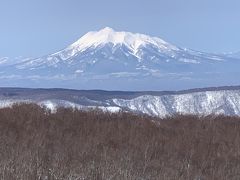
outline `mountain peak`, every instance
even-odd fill
[[[139,49],[139,47],[145,46],[148,44],[150,44],[157,47],[157,48],[166,49],[176,49],[178,48],[166,42],[159,38],[153,37],[151,37],[147,35],[135,33],[120,31],[122,32],[118,32],[113,29],[109,27],[106,27],[98,31],[93,31],[89,32],[82,37],[77,41],[70,46],[70,49],[74,49],[78,51],[83,51],[88,48],[91,47],[96,47],[100,45],[104,45],[110,43],[114,45],[114,46],[119,44],[127,46],[130,49],[135,52]]]
[[[115,32],[115,30],[109,27],[106,27],[102,29],[101,28],[100,32],[105,33],[111,33]]]

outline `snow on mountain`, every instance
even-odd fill
[[[110,28],[107,27],[99,31],[89,32],[82,37],[77,41],[63,50],[53,54],[43,57],[31,60],[22,64],[18,65],[18,69],[23,69],[31,67],[32,68],[43,68],[44,64],[46,66],[58,67],[60,63],[70,64],[74,61],[80,61],[81,64],[82,55],[85,56],[87,52],[93,55],[100,49],[104,50],[100,54],[104,55],[106,59],[109,58],[110,60],[115,58],[114,54],[118,49],[125,48],[120,51],[126,56],[132,56],[141,62],[142,57],[141,53],[141,49],[147,46],[151,46],[156,49],[160,53],[168,53],[172,55],[174,50],[178,52],[179,48],[164,41],[162,39],[141,34],[135,34],[128,32],[117,32]],[[94,59],[98,59],[98,57],[90,56],[86,61],[89,59],[94,64]],[[106,52],[109,51],[108,45],[111,49],[110,52]],[[97,55],[101,58],[101,55]]]
[[[0,66],[0,78],[2,86],[39,87],[55,87],[79,89],[95,89],[118,90],[170,90],[212,86],[231,85],[235,85],[240,83],[235,77],[240,75],[239,67],[240,61],[234,57],[201,52],[175,46],[159,38],[137,33],[123,32],[118,32],[108,27],[99,31],[95,31],[87,33],[74,43],[62,50],[55,53],[38,58],[26,60],[7,67]]]
[[[240,59],[240,51],[238,52],[225,53],[225,55],[231,57]]]
[[[31,58],[27,58],[20,56],[18,57],[13,58],[7,57],[0,57],[0,66],[5,66],[14,65],[19,63],[23,63],[23,62],[31,60]]]
[[[0,59],[0,65],[7,63],[7,62],[9,58],[7,57],[3,57],[1,58]]]
[[[34,103],[49,110],[53,113],[55,113],[56,112],[58,108],[71,108],[75,109],[84,110],[99,109],[105,112],[109,112],[116,113],[120,111],[121,109],[120,107],[116,106],[98,106],[84,105],[76,103],[69,101],[58,99],[51,99],[40,101],[38,101],[30,99],[26,100],[27,99],[0,99],[0,108],[12,107],[13,105],[18,104],[23,104],[21,103],[27,104]]]
[[[96,47],[105,45],[109,43],[113,44],[113,46],[122,45],[124,45],[129,49],[135,54],[137,53],[140,47],[143,47],[149,44],[153,45],[157,48],[161,49],[174,50],[178,50],[178,48],[166,42],[159,38],[151,37],[146,35],[140,34],[135,34],[128,32],[116,32],[112,29],[108,27],[105,28],[97,32],[90,32],[85,35],[76,42],[69,47],[68,48],[68,49],[73,51],[74,52],[82,52],[87,49],[91,47]]]
[[[56,100],[46,100],[38,102],[36,103],[39,105],[48,109],[52,112],[56,112],[58,108],[62,107],[66,108],[70,108],[82,110],[99,109],[106,112],[110,112],[115,113],[120,111],[121,109],[120,107],[116,106],[97,106],[83,105],[68,101],[64,100],[60,100],[54,99]]]
[[[184,63],[194,63],[192,64],[200,63],[205,59],[209,60],[224,61],[223,57],[212,54],[203,53],[196,51],[190,50],[185,48],[183,49],[169,43],[168,43],[161,39],[156,37],[152,37],[142,34],[126,32],[117,32],[108,27],[98,31],[89,32],[82,37],[77,41],[71,45],[64,49],[56,53],[43,57],[31,60],[27,62],[20,64],[17,66],[19,69],[32,68],[44,68],[44,66],[49,67],[59,67],[62,63],[70,65],[73,64],[79,64],[83,63],[88,62],[93,65],[98,61],[100,61],[107,58],[109,62],[119,58],[124,62],[125,60],[130,58],[136,60],[141,64],[140,62],[144,60],[150,62],[164,61],[168,62],[173,60]]]
[[[240,90],[228,90],[224,91],[210,91],[193,93],[178,95],[153,96],[149,95],[141,96],[130,100],[118,99],[113,99],[113,102],[117,105],[123,108],[127,108],[132,111],[145,113],[150,115],[163,117],[166,116],[173,115],[177,113],[184,114],[193,114],[204,115],[213,114],[236,115],[240,116]]]
[[[95,108],[110,112],[129,111],[129,112],[144,113],[153,116],[163,117],[173,115],[177,113],[184,114],[189,114],[204,115],[213,114],[236,115],[240,116],[240,87],[224,87],[220,88],[216,88],[192,90],[177,92],[122,92],[100,91],[82,91],[58,89],[18,89],[14,88],[6,89],[0,89],[0,108],[9,107],[16,103],[35,103],[50,110],[53,114],[59,107],[74,108],[84,110],[95,109]]]
[[[27,100],[13,99],[0,99],[0,108],[3,109],[1,108],[11,107],[15,104],[24,103],[31,103]]]

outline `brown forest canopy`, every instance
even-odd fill
[[[174,179],[240,179],[240,118],[234,117],[215,116],[199,117],[190,115],[186,116],[178,115],[164,119],[153,118],[145,115],[136,115],[122,112],[113,114],[99,111],[93,111],[87,112],[69,109],[59,109],[56,114],[52,114],[36,105],[32,104],[28,105],[23,104],[0,110],[0,179],[12,179],[31,180],[35,179],[66,180],[89,179],[94,180],[117,179],[145,179],[143,180]]]

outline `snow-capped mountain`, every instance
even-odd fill
[[[64,88],[87,89],[128,90],[159,90],[184,89],[188,88],[239,84],[240,82],[236,77],[240,75],[239,67],[240,60],[234,57],[200,52],[184,48],[181,48],[166,42],[162,39],[141,34],[136,34],[128,32],[117,32],[110,28],[105,28],[99,31],[87,33],[76,42],[62,50],[46,56],[17,63],[8,67],[0,68],[0,73],[1,86],[38,87],[59,87]]]
[[[85,35],[77,41],[65,49],[63,50],[45,57],[36,59],[30,61],[19,65],[18,68],[22,69],[29,68],[44,68],[48,66],[58,67],[62,63],[71,65],[75,63],[79,64],[84,63],[83,61],[87,53],[89,53],[88,59],[88,64],[95,64],[96,60],[100,61],[104,58],[111,62],[115,59],[122,59],[122,61],[128,57],[126,56],[130,56],[136,60],[141,61],[143,57],[143,54],[141,54],[141,49],[147,46],[151,46],[155,47],[157,51],[161,51],[163,53],[170,56],[173,52],[178,50],[178,48],[158,38],[152,38],[148,36],[140,34],[135,34],[127,32],[116,32],[112,29],[107,27],[103,29],[98,32],[90,32]]]
[[[0,108],[12,106],[15,103],[36,103],[49,109],[53,112],[59,107],[76,108],[86,110],[91,109],[96,107],[105,111],[116,112],[121,110],[138,113],[144,113],[153,116],[163,117],[176,114],[176,113],[185,114],[193,114],[202,115],[215,114],[236,115],[240,116],[240,87],[224,87],[220,88],[197,89],[184,91],[162,92],[133,92],[111,91],[102,91],[96,90],[88,91],[57,89],[32,89],[10,88],[0,88]]]

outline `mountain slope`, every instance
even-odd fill
[[[184,91],[162,92],[133,92],[111,91],[99,91],[95,90],[91,91],[69,90],[63,89],[33,89],[11,88],[0,88],[0,108],[4,107],[8,107],[15,103],[25,102],[26,103],[36,103],[42,106],[45,106],[53,111],[55,111],[57,107],[68,107],[82,109],[96,108],[97,107],[105,111],[117,112],[117,111],[121,110],[139,113],[145,113],[149,115],[163,117],[176,114],[176,113],[185,114],[198,114],[202,115],[215,114],[236,115],[240,116],[240,86],[236,87],[225,87],[202,89],[197,89]]]
[[[39,58],[27,60],[8,67],[0,67],[1,77],[0,75],[1,86],[40,87],[59,87],[64,88],[87,89],[127,90],[171,90],[201,87],[227,85],[235,85],[240,83],[235,77],[240,75],[239,68],[240,60],[234,57],[200,52],[188,49],[178,47],[166,42],[162,39],[141,34],[135,34],[127,32],[117,32],[110,28],[105,28],[97,32],[90,32],[68,47],[58,52]]]
[[[239,52],[229,53],[225,54],[226,56],[234,58],[240,58],[240,50]]]
[[[173,115],[177,113],[184,114],[197,114],[204,115],[213,114],[236,115],[240,116],[240,90],[233,91],[210,91],[186,94],[178,95],[153,96],[149,95],[143,96],[129,100],[117,99],[113,99],[113,102],[118,106],[123,108],[127,108],[132,111],[142,112],[150,115],[163,117],[168,115]]]

